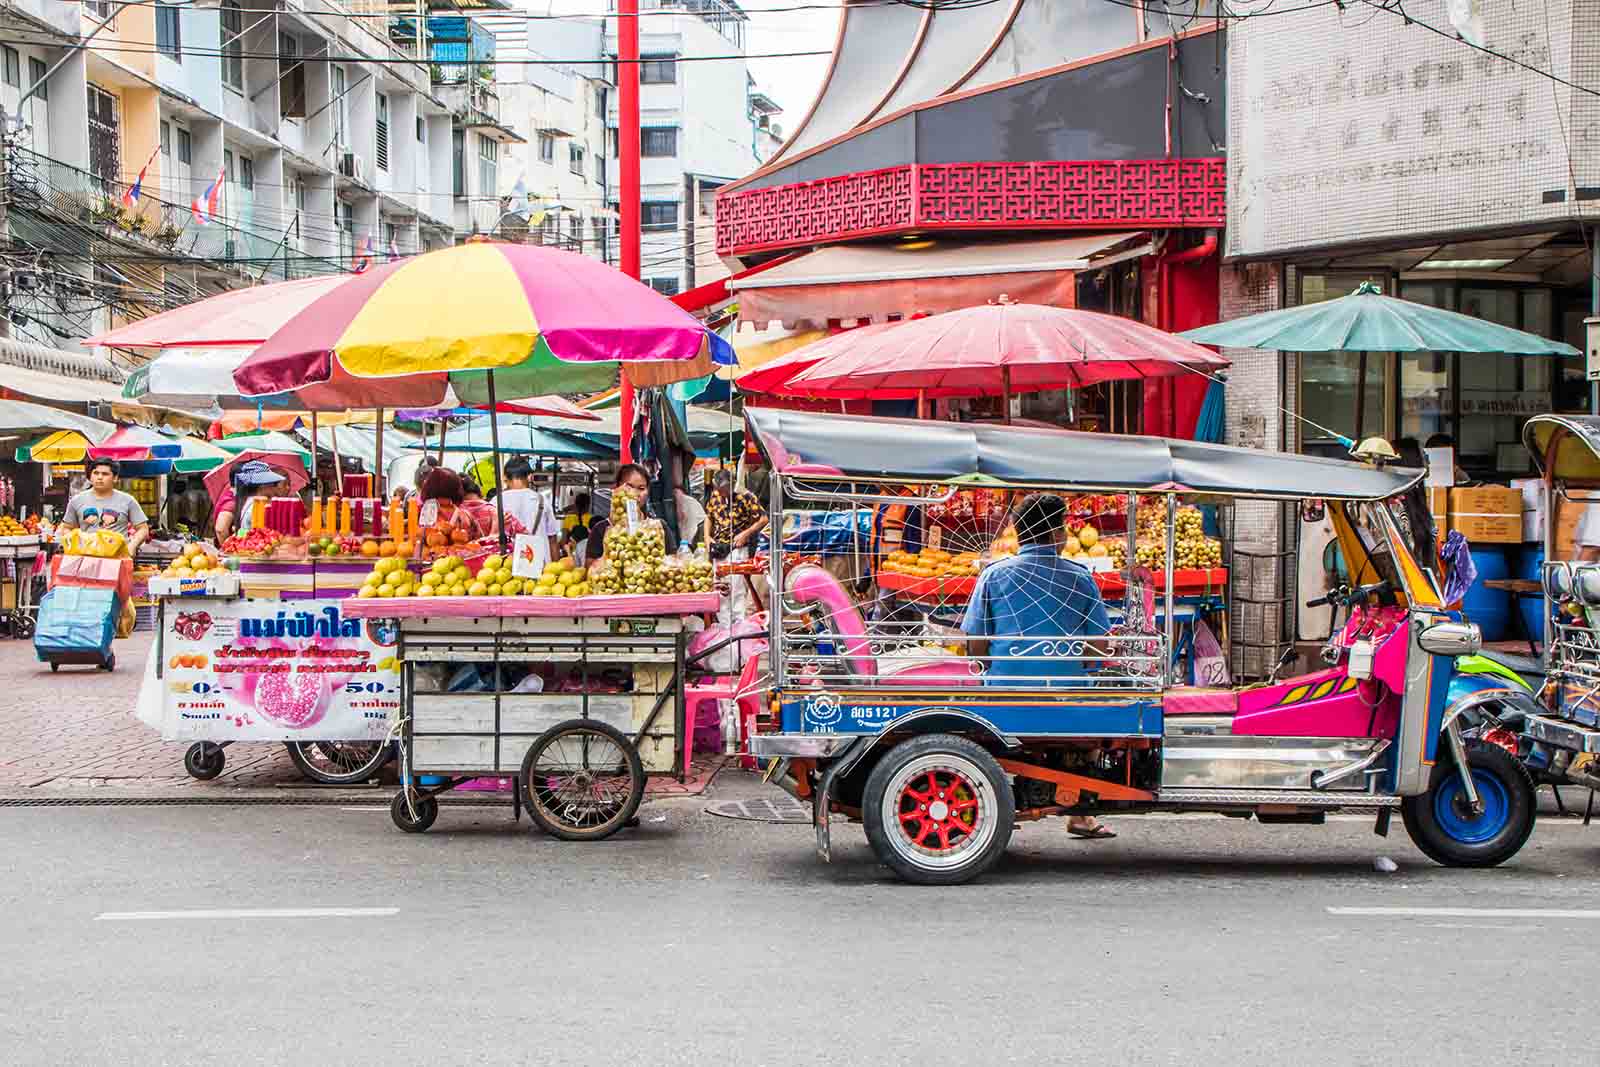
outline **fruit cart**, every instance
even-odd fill
[[[15,520],[8,517],[0,520],[0,636],[26,639],[33,636],[34,624],[31,584],[41,553],[40,535],[36,532],[30,532]]]
[[[524,807],[539,828],[564,840],[600,840],[628,824],[642,800],[647,775],[683,776],[687,770],[684,671],[688,616],[714,614],[719,602],[714,591],[666,594],[631,594],[366,597],[351,601],[346,610],[357,618],[394,626],[401,669],[400,764],[403,788],[392,801],[391,816],[401,831],[425,832],[438,817],[438,795],[481,776],[515,776],[511,804],[516,818]]]

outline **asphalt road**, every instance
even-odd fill
[[[1600,927],[1600,831],[1547,819],[1515,862],[1495,871],[1448,871],[1431,865],[1397,832],[1382,842],[1364,819],[1313,827],[1267,827],[1213,818],[1120,818],[1117,841],[1078,842],[1056,821],[1021,828],[1003,865],[979,884],[953,889],[915,889],[889,880],[855,826],[838,829],[834,865],[815,861],[809,827],[735,822],[703,815],[703,800],[648,805],[642,827],[600,845],[566,845],[511,826],[508,811],[447,808],[429,835],[402,836],[377,807],[89,807],[1,809],[0,1042],[7,1063],[901,1064],[1050,1063],[1309,1064],[1534,1062],[1571,1056],[1589,1040],[1587,995],[1600,973],[1591,945]],[[273,915],[255,909],[336,909],[341,914]],[[1397,873],[1375,871],[1376,856],[1393,857]],[[1413,909],[1402,913],[1350,914],[1349,909]]]

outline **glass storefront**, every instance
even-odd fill
[[[1472,477],[1501,480],[1528,472],[1528,458],[1520,443],[1521,424],[1531,415],[1548,411],[1587,412],[1589,398],[1582,357],[1547,357],[1443,352],[1369,353],[1362,432],[1353,434],[1358,354],[1341,352],[1300,355],[1300,412],[1310,421],[1357,439],[1378,433],[1398,443],[1411,439],[1420,445],[1441,434],[1455,441],[1459,465]],[[1344,296],[1365,280],[1409,300],[1468,314],[1546,337],[1557,337],[1581,348],[1583,320],[1588,310],[1588,294],[1545,286],[1466,280],[1401,280],[1397,286],[1387,272],[1300,274],[1300,303]],[[1320,451],[1330,443],[1327,434],[1310,425],[1301,425],[1302,447]]]

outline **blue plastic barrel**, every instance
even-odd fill
[[[1479,628],[1485,641],[1505,641],[1511,626],[1511,595],[1506,591],[1486,588],[1483,583],[1487,580],[1506,579],[1511,575],[1506,550],[1502,546],[1487,545],[1471,547],[1471,557],[1477,569],[1477,577],[1463,599],[1462,610]]]
[[[1525,633],[1532,635],[1535,641],[1543,642],[1545,621],[1544,616],[1545,602],[1543,597],[1520,596],[1516,607],[1520,610]],[[1543,546],[1527,545],[1523,550],[1518,570],[1518,578],[1542,581]]]

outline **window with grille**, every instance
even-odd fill
[[[48,70],[47,64],[41,59],[30,57],[28,62],[30,87],[34,87],[36,99],[48,101],[49,97],[49,87],[45,77]]]
[[[89,170],[103,182],[114,182],[120,180],[120,139],[119,102],[117,97],[92,84],[87,89],[87,119],[89,138]]]
[[[377,98],[376,147],[377,168],[384,170],[388,170],[389,154],[389,115],[388,98],[380,93]]]
[[[348,103],[346,96],[347,90],[347,74],[345,68],[334,65],[331,69],[332,74],[333,116],[334,125],[333,136],[336,147],[343,149],[348,143],[347,135]]]
[[[569,168],[572,174],[584,175],[585,150],[582,146],[572,143],[569,147]]]
[[[594,169],[594,183],[604,186],[606,179],[606,171],[605,160],[603,156],[597,154],[593,157]]]
[[[0,47],[0,55],[3,55],[3,72],[4,84],[11,87],[20,88],[20,53],[14,48],[8,45]]]
[[[176,60],[181,60],[181,32],[178,6],[169,2],[157,3],[155,10],[156,36],[157,50]]]
[[[110,16],[115,6],[114,0],[84,0],[83,7],[86,13],[97,19],[104,19]]]
[[[299,42],[294,36],[279,35],[280,101],[280,115],[284,118],[307,118],[307,78],[305,65],[299,56]]]
[[[221,7],[220,36],[220,48],[222,64],[222,80],[225,85],[243,92],[243,49],[242,45],[243,23],[242,11],[237,0],[225,0]]]
[[[254,169],[253,158],[243,155],[240,159],[240,185],[244,190],[254,190]]]
[[[680,284],[678,279],[674,277],[653,277],[647,280],[650,287],[660,294],[667,296],[677,295],[680,290]]]
[[[538,137],[539,160],[547,164],[553,164],[555,153],[555,138],[552,134],[540,133]]]
[[[674,202],[644,202],[641,206],[641,225],[646,228],[668,228],[676,225],[678,221],[678,204]]]
[[[415,121],[416,123],[416,140],[420,143],[426,143],[426,121],[424,117],[418,116]]]
[[[177,154],[179,163],[188,164],[192,162],[192,139],[189,131],[179,128],[177,132]]]
[[[172,130],[170,122],[163,120],[159,123],[160,139],[160,154],[164,157],[169,157],[171,154],[171,134]]]
[[[479,164],[479,183],[477,191],[480,195],[494,196],[497,192],[497,166],[499,142],[480,135],[478,148]]]
[[[607,111],[607,89],[603,86],[596,86],[595,91],[595,112],[597,116],[603,119],[606,115]]]
[[[224,164],[223,169],[226,182],[231,184],[236,181],[236,171],[234,155],[231,150],[224,150]]]
[[[677,128],[663,127],[659,128],[646,128],[641,131],[642,140],[641,147],[641,156],[650,158],[671,157],[677,155]]]
[[[676,80],[676,56],[671,54],[642,55],[639,66],[641,84],[674,84]]]

